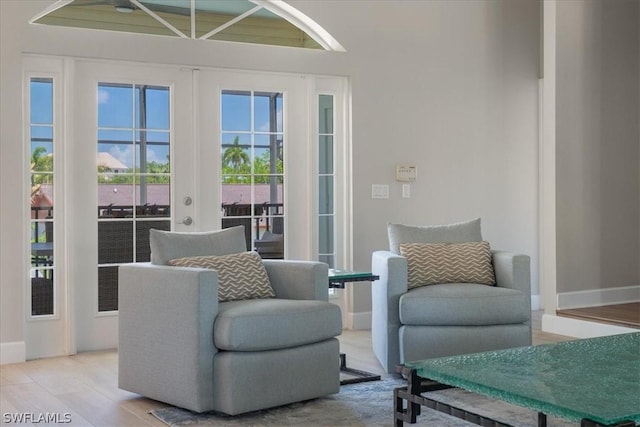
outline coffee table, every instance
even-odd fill
[[[408,385],[394,390],[394,417],[396,426],[402,426],[404,422],[415,423],[422,406],[442,411],[480,425],[503,426],[509,425],[448,405],[439,403],[428,397],[428,392],[455,387],[528,408],[538,412],[538,426],[545,427],[547,415],[556,416],[567,420],[579,422],[582,427],[614,426],[621,427],[636,427],[640,421],[640,332],[604,337],[433,359],[406,363],[403,369],[408,378]]]

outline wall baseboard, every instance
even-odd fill
[[[571,318],[544,314],[542,317],[542,331],[559,335],[578,338],[590,338],[635,332],[639,330],[624,327]]]
[[[346,323],[344,326],[345,329],[356,330],[371,330],[371,312],[359,312],[355,313],[351,312],[348,312],[346,318]]]
[[[592,290],[581,291],[561,293],[557,294],[557,310],[565,309],[589,307],[636,302],[640,301],[640,286],[629,286],[627,287],[607,288]]]
[[[26,347],[25,342],[6,342],[0,343],[0,364],[21,363],[26,361]]]

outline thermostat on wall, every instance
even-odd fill
[[[414,165],[396,165],[396,180],[404,182],[411,182],[416,181],[417,177],[417,167]]]

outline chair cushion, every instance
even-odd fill
[[[400,254],[399,247],[400,243],[457,243],[482,241],[481,230],[481,222],[480,217],[469,221],[446,225],[424,226],[408,226],[406,225],[387,223],[390,251],[396,254]]]
[[[489,242],[484,242],[446,243],[427,244],[423,243],[403,243],[399,245],[401,255],[407,258],[408,272],[408,288],[410,289],[421,286],[446,283],[475,283],[489,285],[495,285],[495,275],[492,263],[492,256]]]
[[[259,351],[286,348],[318,342],[340,335],[342,327],[340,308],[336,305],[328,302],[314,300],[261,299],[257,300],[231,301],[219,304],[219,312],[214,324],[214,342],[216,347],[221,350],[234,351]]]
[[[216,270],[218,274],[218,302],[262,298],[271,298],[276,296],[269,279],[266,269],[262,263],[260,255],[256,252],[251,251],[233,254],[217,256],[205,256],[187,257],[169,260],[169,265],[187,267],[195,267]]]
[[[223,255],[248,251],[247,250],[243,226],[238,226],[210,232],[173,232],[151,229],[150,234],[151,263],[162,265],[166,265],[169,260],[183,257],[217,255]]]
[[[519,323],[528,321],[530,317],[530,308],[526,296],[521,292],[513,289],[466,283],[457,283],[453,284],[440,284],[420,287],[410,290],[400,297],[399,312],[401,323],[408,325],[426,325],[451,326],[455,325],[478,326]]]

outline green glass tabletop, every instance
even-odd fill
[[[448,357],[406,363],[405,366],[416,370],[418,376],[461,388],[528,408],[543,413],[575,421],[587,419],[607,425],[629,420],[640,422],[640,333],[626,334],[527,347]]]
[[[329,269],[328,276],[330,280],[351,279],[366,278],[371,278],[373,273],[369,272],[363,272],[346,270],[334,269]]]

